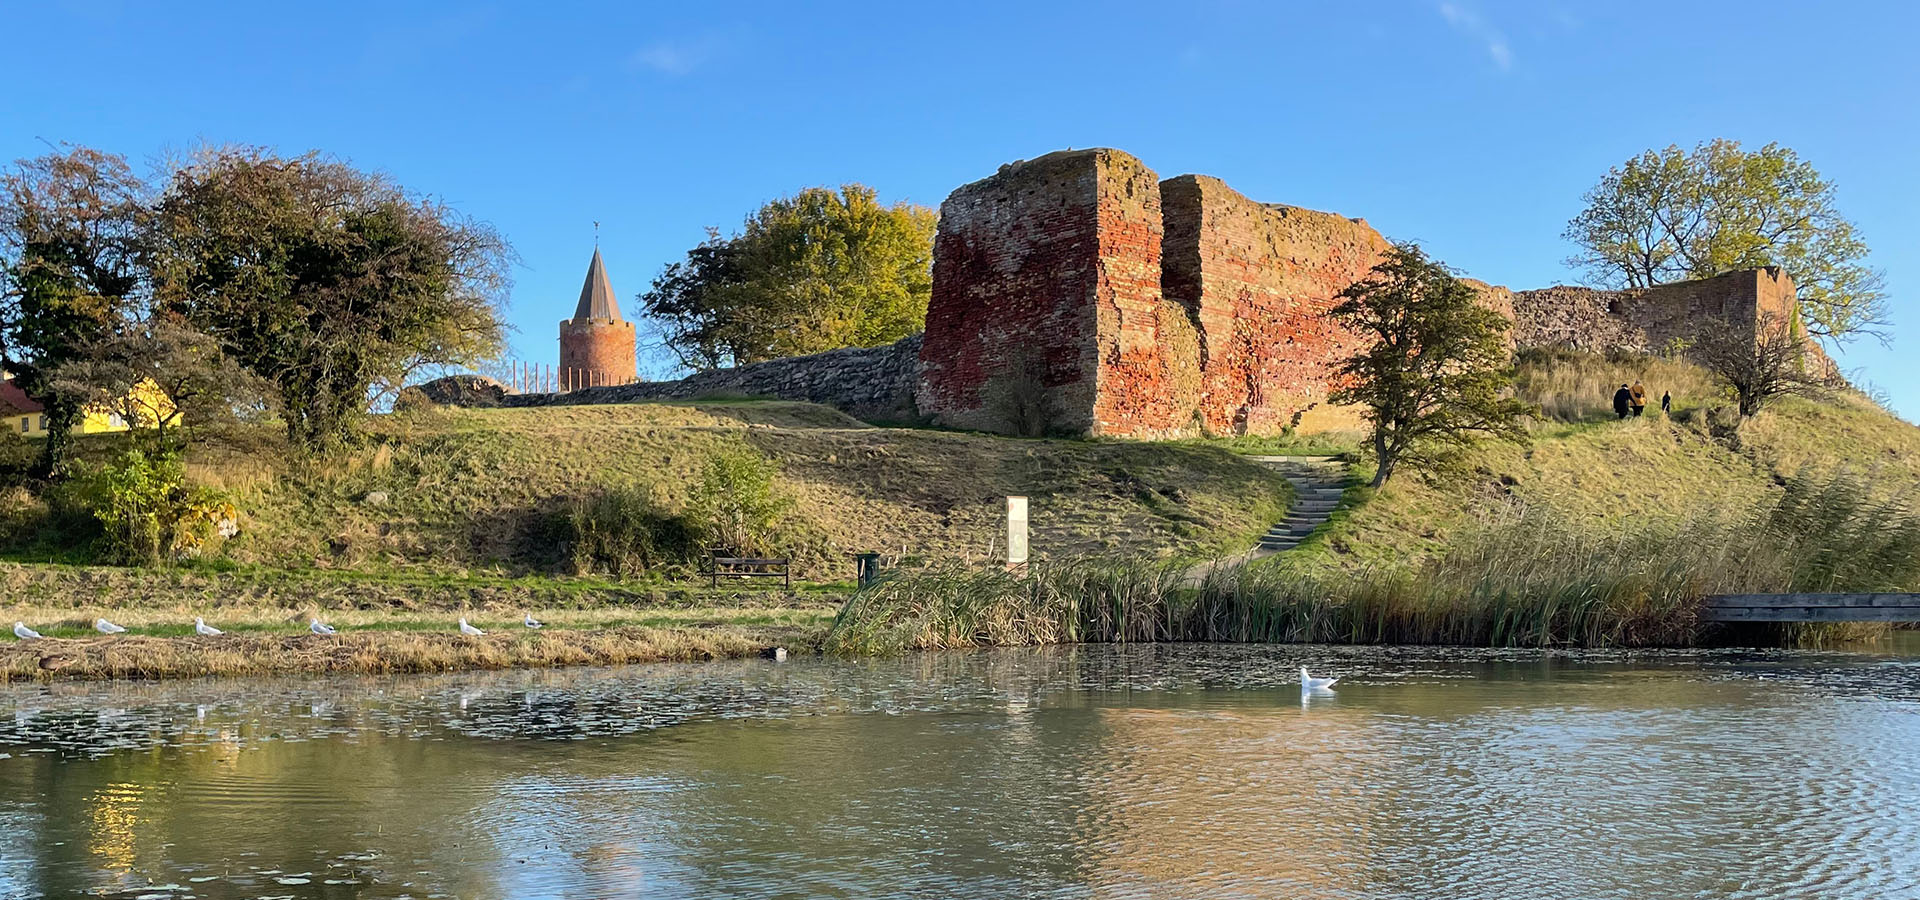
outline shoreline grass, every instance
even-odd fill
[[[761,655],[774,646],[809,647],[818,643],[820,628],[714,625],[706,627],[655,628],[634,626],[586,630],[502,631],[475,638],[448,632],[368,630],[322,636],[307,634],[245,633],[208,637],[117,636],[88,639],[51,638],[0,645],[0,683],[78,679],[166,679],[199,677],[319,674],[385,675],[514,668],[540,668],[727,659]]]
[[[1708,641],[1721,629],[1699,621],[1700,601],[1712,594],[1797,591],[1899,591],[1920,589],[1920,522],[1902,497],[1879,499],[1866,479],[1844,472],[1791,478],[1776,498],[1748,509],[1711,510],[1679,524],[1646,522],[1599,529],[1544,509],[1519,509],[1421,567],[1372,567],[1356,573],[1329,570],[1308,558],[1215,567],[1194,587],[1181,567],[1137,560],[1037,563],[1025,574],[952,568],[892,578],[857,592],[835,620],[824,649],[845,656],[970,646],[1169,641],[1433,644],[1504,647],[1685,647]],[[1885,634],[1887,626],[1773,628],[1777,641],[1830,640]]]

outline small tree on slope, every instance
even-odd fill
[[[1337,370],[1344,386],[1333,392],[1331,402],[1364,406],[1377,466],[1372,485],[1383,486],[1401,465],[1429,471],[1447,462],[1480,437],[1524,440],[1518,420],[1530,407],[1506,395],[1514,378],[1503,337],[1509,325],[1502,315],[1479,304],[1476,290],[1410,243],[1394,246],[1368,276],[1344,289],[1330,315],[1368,343],[1368,348],[1345,360]]]

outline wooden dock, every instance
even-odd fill
[[[1703,616],[1704,621],[1726,622],[1920,622],[1920,593],[1799,593],[1795,594],[1740,594],[1711,596],[1706,599]]]

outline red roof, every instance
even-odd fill
[[[43,412],[44,406],[31,398],[10,379],[0,380],[0,410],[12,409],[13,414],[27,414]]]

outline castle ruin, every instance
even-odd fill
[[[727,392],[831,404],[870,421],[921,422],[996,432],[1052,432],[1151,439],[1202,434],[1273,434],[1292,427],[1311,431],[1360,425],[1358,410],[1329,405],[1337,365],[1363,346],[1328,315],[1342,289],[1366,276],[1391,244],[1363,219],[1248,199],[1215,177],[1185,175],[1163,180],[1136,158],[1111,148],[1060,152],[1002,166],[995,175],[956,189],[942,205],[934,246],[933,285],[925,332],[884,347],[852,348],[697,373],[679,381],[638,383],[635,376],[634,325],[622,320],[597,249],[574,318],[561,324],[561,386],[553,393],[504,394],[488,402],[514,406],[637,401]],[[1472,281],[1484,303],[1511,319],[1514,347],[1666,353],[1710,333],[1752,338],[1768,319],[1797,323],[1794,283],[1780,268],[1761,268],[1647,289],[1609,290],[1562,286],[1520,292]],[[1810,343],[1816,365],[1832,366]]]
[[[1214,177],[1184,175],[1162,181],[1139,160],[1118,150],[1063,151],[1002,167],[995,176],[956,189],[941,207],[931,301],[914,398],[919,412],[945,425],[1009,431],[1007,405],[1044,406],[1053,428],[1078,433],[1152,439],[1202,433],[1263,433],[1353,420],[1354,412],[1327,406],[1335,365],[1359,349],[1360,341],[1329,318],[1339,292],[1368,273],[1391,244],[1362,219],[1250,200]],[[1634,292],[1563,287],[1517,292],[1476,282],[1484,302],[1511,318],[1515,346],[1651,352],[1692,342],[1707,328],[1757,329],[1766,316],[1793,317],[1795,288],[1783,271],[1769,267]]]

